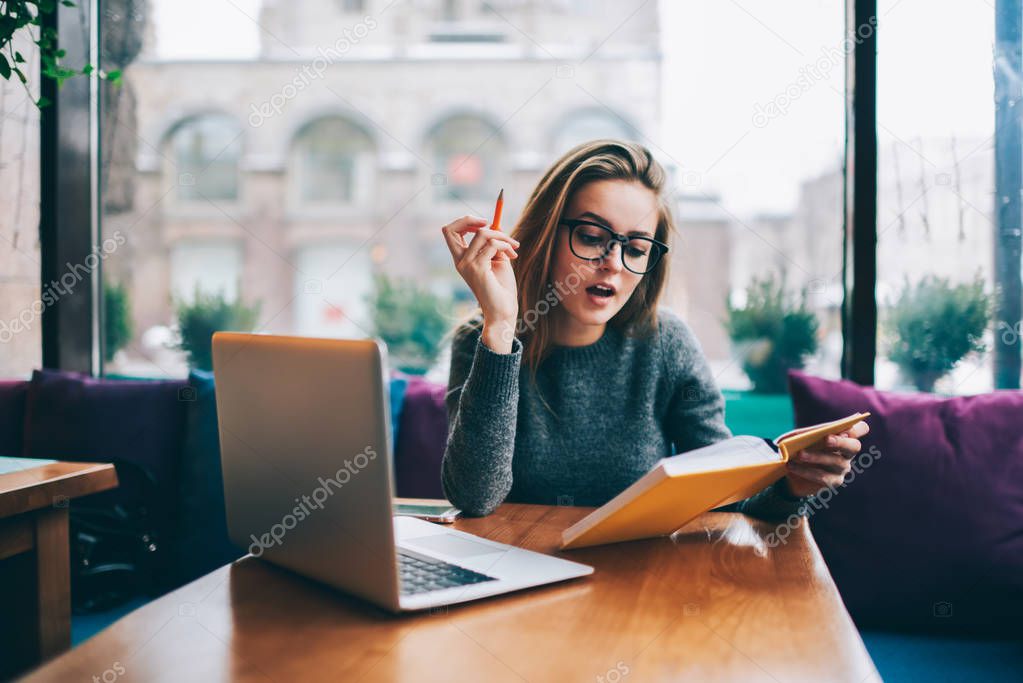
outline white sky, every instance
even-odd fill
[[[652,143],[684,167],[698,172],[702,190],[720,192],[726,205],[741,216],[761,211],[786,211],[794,208],[800,181],[840,164],[844,134],[842,87],[845,66],[831,63],[824,79],[801,89],[786,113],[760,128],[753,125],[753,111],[775,99],[830,47],[842,48],[844,3],[840,0],[660,0],[664,57],[662,132]],[[983,139],[993,132],[992,79],[993,6],[986,0],[880,0],[879,119],[882,143],[931,136]],[[153,0],[159,55],[173,58],[253,57],[258,49],[258,27],[251,19],[258,19],[260,0]]]

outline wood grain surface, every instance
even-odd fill
[[[250,557],[216,571],[133,612],[97,636],[34,673],[32,681],[100,680],[135,681],[339,681],[601,681],[742,681],[746,682],[847,681],[863,683],[880,679],[844,607],[805,522],[800,522],[784,544],[769,548],[765,538],[774,526],[733,513],[706,513],[671,537],[557,553],[561,531],[588,513],[590,509],[507,504],[487,518],[458,520],[457,528],[492,539],[592,564],[597,570],[592,577],[419,614],[398,617]]]

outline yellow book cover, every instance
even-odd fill
[[[784,466],[790,455],[830,435],[843,432],[870,414],[857,413],[839,420],[793,430],[774,439],[777,451],[763,438],[748,436],[737,436],[709,446],[663,459],[649,472],[610,501],[563,532],[562,548],[576,548],[616,542],[669,535],[703,512],[747,498],[784,476]]]

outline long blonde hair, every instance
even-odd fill
[[[637,181],[657,194],[658,216],[655,238],[667,244],[675,226],[670,207],[664,193],[667,177],[663,168],[645,147],[636,143],[605,139],[580,144],[567,152],[548,169],[535,188],[511,234],[519,242],[518,257],[513,263],[518,292],[518,315],[516,334],[523,345],[523,362],[533,375],[552,346],[552,320],[544,314],[527,323],[523,318],[526,312],[534,310],[549,291],[558,229],[564,212],[574,192],[589,182],[614,179]],[[657,304],[668,276],[668,259],[663,259],[653,271],[644,275],[629,300],[607,324],[630,335],[648,334],[655,329]]]

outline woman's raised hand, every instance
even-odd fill
[[[442,227],[442,232],[452,256],[456,269],[476,297],[482,311],[484,320],[483,341],[493,351],[499,353],[510,353],[518,309],[517,289],[511,260],[518,257],[516,250],[520,243],[505,233],[486,228],[487,220],[471,216],[464,216]],[[475,234],[468,243],[466,235]]]

